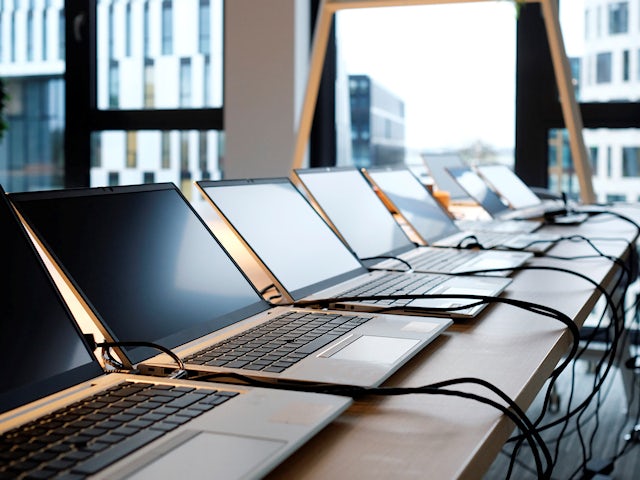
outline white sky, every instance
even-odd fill
[[[508,0],[495,2],[347,10],[339,12],[337,25],[340,51],[348,73],[368,75],[405,101],[406,138],[408,147],[419,149],[443,149],[468,146],[479,140],[496,148],[512,148],[514,144],[515,60],[515,8]],[[564,30],[565,42],[569,55],[579,54],[583,17],[582,0],[564,0],[563,4],[570,6],[563,28],[572,27],[572,31]],[[572,42],[569,38],[578,38],[578,42]]]

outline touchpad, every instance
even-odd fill
[[[214,473],[216,478],[237,478],[244,477],[251,473],[255,475],[261,472],[253,470],[277,451],[283,447],[284,443],[280,441],[207,432],[194,432],[195,434],[178,445],[174,445],[169,451],[161,448],[151,454],[143,466],[124,478],[131,479],[143,479],[210,478]]]
[[[369,362],[385,364],[393,364],[419,342],[415,339],[401,338],[374,336],[364,335],[349,344],[329,357],[336,359]]]

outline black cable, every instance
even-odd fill
[[[361,262],[365,262],[369,261],[383,259],[394,260],[405,265],[406,266],[408,270],[405,271],[412,271],[413,269],[412,265],[407,261],[401,258],[394,256],[389,256],[381,255],[379,256],[370,257],[362,258],[360,260]]]

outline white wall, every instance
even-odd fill
[[[291,168],[297,120],[306,82],[310,33],[308,0],[234,0],[225,3],[225,75],[224,98],[226,153],[223,168],[225,178],[288,176]]]

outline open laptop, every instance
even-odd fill
[[[431,155],[427,154],[421,154],[422,160],[432,179],[436,189],[449,192],[450,200],[455,203],[465,202],[469,202],[473,201],[466,191],[459,186],[451,177],[446,169],[465,166],[465,164],[458,155],[450,154]]]
[[[467,192],[491,217],[502,220],[509,220],[516,219],[523,220],[552,218],[558,223],[580,223],[588,219],[588,214],[568,212],[564,206],[540,204],[530,208],[517,209],[509,206],[476,171],[469,167],[459,167],[446,169],[452,177]]]
[[[413,298],[425,294],[473,294],[491,296],[497,295],[510,283],[509,279],[498,277],[454,277],[438,274],[382,271],[369,271],[318,214],[288,178],[275,178],[196,182],[204,195],[268,274],[274,284],[289,302],[316,302],[320,306],[327,304],[334,308],[364,311],[378,311],[382,308],[391,309],[395,313],[411,313],[430,314],[433,308],[463,307],[472,302],[459,298],[444,299]],[[474,316],[483,309],[483,304],[450,312],[451,317],[466,318]],[[385,299],[356,301],[356,297],[371,295],[408,295],[413,297],[394,301]]]
[[[261,478],[349,406],[350,401],[344,397],[246,387],[119,373],[106,374],[95,357],[0,187],[0,223],[2,230],[0,254],[3,267],[0,354],[4,369],[0,379],[0,478],[51,478],[57,474],[64,478],[159,478],[158,471],[170,477],[208,478],[213,468],[222,478]]]
[[[552,246],[552,242],[558,239],[558,235],[540,233],[522,234],[470,230],[466,231],[459,228],[447,212],[413,173],[407,167],[380,167],[361,170],[377,192],[382,195],[385,205],[402,218],[405,223],[413,229],[421,245],[446,246],[458,246],[474,240],[486,248],[526,249],[536,252],[544,252]]]
[[[406,318],[381,314],[368,315],[273,306],[264,300],[216,239],[174,184],[159,184],[10,194],[11,199],[61,272],[92,312],[105,337],[115,341],[150,341],[171,349],[184,360],[187,371],[203,373],[234,372],[273,382],[285,381],[333,383],[364,386],[378,385],[450,324],[446,319]],[[170,357],[147,348],[129,347],[122,349],[123,361],[151,374],[164,374],[176,366]]]
[[[311,197],[319,210],[328,218],[335,229],[360,259],[377,259],[371,267],[387,269],[400,267],[399,261],[392,259],[380,260],[381,257],[399,258],[409,263],[416,272],[461,273],[489,269],[505,269],[519,267],[532,257],[532,253],[526,252],[510,251],[458,249],[416,246],[407,235],[358,169],[351,167],[335,167],[329,168],[297,169],[295,174]],[[508,275],[508,270],[499,270],[493,275]]]

